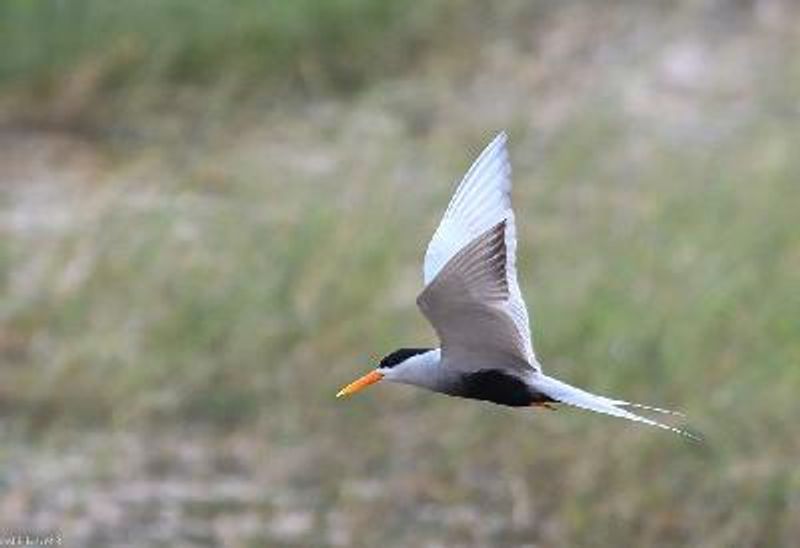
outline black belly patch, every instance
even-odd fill
[[[457,385],[453,387],[451,395],[467,398],[489,401],[497,404],[515,407],[532,405],[533,403],[554,401],[548,397],[532,389],[523,381],[515,376],[498,369],[486,369],[464,375]]]

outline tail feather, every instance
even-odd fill
[[[677,416],[682,417],[687,417],[684,413],[677,411],[665,409],[647,405],[636,403],[629,402],[621,400],[615,400],[615,405],[625,407],[630,407],[664,414]]]
[[[645,424],[673,432],[696,441],[701,441],[697,436],[689,432],[628,411],[623,407],[630,407],[670,414],[682,415],[682,414],[659,408],[612,399],[593,394],[558,380],[544,375],[538,375],[533,382],[536,389],[540,391],[559,402],[579,408],[629,420]]]

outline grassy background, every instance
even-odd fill
[[[32,2],[13,0],[1,6],[6,46],[3,51],[0,78],[34,80],[41,86],[51,86],[67,73],[93,64],[103,91],[112,92],[138,85],[183,84],[209,84],[221,78],[265,80],[274,85],[283,80],[286,86],[324,83],[347,89],[406,63],[414,49],[424,42],[438,8],[436,2],[412,11],[395,4],[370,0],[350,0],[281,2],[248,0],[232,3],[214,0],[198,5],[187,0],[129,2],[111,4],[97,0],[74,0],[67,2]]]
[[[790,1],[638,3],[509,2],[497,7],[440,0],[414,9],[373,0],[278,2],[10,2],[0,5],[0,421],[6,436],[0,454],[0,531],[60,531],[66,545],[118,546],[376,546],[789,546],[800,534],[800,476],[797,471],[800,368],[800,267],[798,121],[797,9]],[[422,253],[457,179],[497,129],[509,129],[519,230],[521,282],[533,316],[534,343],[546,369],[566,381],[627,399],[682,409],[707,441],[699,447],[648,429],[570,411],[528,414],[382,385],[343,403],[332,398],[338,388],[396,347],[435,342],[412,302],[420,288]]]

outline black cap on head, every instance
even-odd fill
[[[430,351],[432,348],[402,348],[391,353],[384,357],[379,364],[379,368],[390,368],[405,361],[410,357]]]

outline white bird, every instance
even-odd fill
[[[511,205],[511,171],[506,144],[506,135],[503,131],[487,146],[462,179],[427,249],[423,271],[425,286],[416,303],[435,329],[440,341],[440,348],[403,348],[384,357],[377,368],[343,388],[336,397],[349,395],[381,380],[410,384],[448,395],[483,400],[512,407],[537,406],[552,408],[551,404],[559,403],[651,425],[693,438],[692,434],[631,412],[627,408],[636,408],[669,414],[679,413],[593,394],[544,374],[533,350],[527,309],[517,281],[515,220]]]

